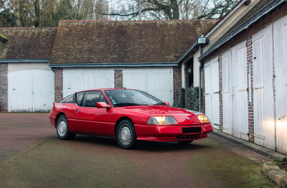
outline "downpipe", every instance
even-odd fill
[[[203,67],[204,62],[203,64],[203,62],[198,62],[200,63],[199,68],[199,112],[202,112],[202,98],[201,93],[202,95],[201,89],[202,91],[201,87],[202,89],[201,81],[202,83],[201,76],[201,71]],[[201,57],[203,50],[203,49],[202,45],[199,45],[200,55]]]

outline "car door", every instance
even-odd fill
[[[104,136],[109,136],[113,135],[113,127],[111,121],[110,123],[112,109],[108,108],[97,108],[96,106],[97,102],[105,102],[108,104],[106,99],[102,92],[100,91],[88,91],[85,95],[81,106],[78,107],[77,112],[79,124],[79,130],[81,133],[88,134],[92,134]]]

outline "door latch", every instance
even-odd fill
[[[76,109],[76,112],[78,112],[78,109]]]

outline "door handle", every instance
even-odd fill
[[[78,111],[78,109],[76,109],[76,114]]]

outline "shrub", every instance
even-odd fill
[[[191,87],[187,89],[187,101],[188,109],[196,111],[199,111],[199,87]]]
[[[185,106],[185,89],[183,88],[181,88],[179,89],[177,95],[178,93],[178,100],[176,104],[175,103],[175,107],[182,108],[186,107]]]

